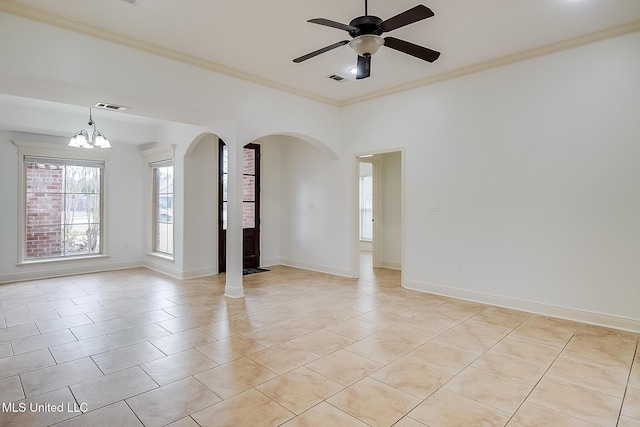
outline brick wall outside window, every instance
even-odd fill
[[[63,197],[64,191],[63,168],[51,165],[44,166],[30,162],[27,166],[27,178],[26,211],[27,215],[26,222],[26,258],[37,258],[58,256],[62,255],[63,239],[62,215],[64,211],[64,202]]]

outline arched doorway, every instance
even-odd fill
[[[218,240],[216,227],[218,214],[217,210],[218,188],[216,184],[217,180],[216,166],[218,159],[217,149],[219,137],[211,132],[201,135],[193,141],[186,153],[183,162],[183,183],[181,187],[183,194],[183,207],[184,217],[182,223],[183,268],[185,277],[195,277],[218,274],[217,256]]]

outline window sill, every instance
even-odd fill
[[[147,256],[149,256],[157,258],[168,261],[173,263],[174,261],[174,257],[170,255],[160,253],[156,252],[150,252],[152,253],[147,253]]]
[[[72,257],[58,258],[36,259],[32,260],[25,260],[17,263],[17,267],[23,267],[44,265],[51,264],[67,263],[84,262],[91,260],[96,260],[105,259],[109,258],[109,255],[99,254],[98,255],[76,256]]]

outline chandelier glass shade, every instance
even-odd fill
[[[93,131],[90,136],[89,133],[86,129],[82,129],[74,134],[74,136],[70,139],[69,146],[79,148],[111,148],[111,144],[105,135],[101,132],[97,130],[96,125],[92,118],[92,113],[90,108],[90,115],[88,125],[93,127]]]
[[[380,47],[384,45],[384,38],[376,35],[371,34],[369,35],[364,35],[356,37],[349,42],[349,46],[360,56],[372,56],[378,51]]]

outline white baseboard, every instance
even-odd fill
[[[243,288],[234,288],[227,286],[226,285],[224,295],[231,298],[240,298],[244,297],[244,293]]]
[[[298,268],[303,269],[345,277],[353,278],[352,272],[348,269],[344,269],[321,265],[286,259],[281,259],[280,264],[285,266]]]
[[[450,297],[497,306],[538,314],[595,325],[638,333],[640,333],[640,319],[636,319],[608,314],[593,312],[572,308],[559,306],[483,293],[423,283],[415,281],[405,280],[403,286],[408,289]]]
[[[382,268],[397,270],[402,270],[401,263],[398,262],[382,261]]]
[[[94,262],[86,263],[86,261],[80,261],[76,264],[66,260],[58,266],[51,262],[45,266],[35,266],[23,267],[25,271],[0,275],[0,284],[32,280],[35,280],[84,274],[141,267],[145,266],[143,261],[115,262]]]
[[[187,271],[187,272],[161,265],[155,264],[151,264],[147,263],[143,266],[152,270],[169,276],[178,279],[191,279],[211,276],[219,273],[209,269]]]
[[[359,243],[359,249],[360,251],[364,251],[371,252],[373,249],[373,242],[371,241],[366,241],[360,240]]]
[[[281,260],[279,259],[261,259],[260,263],[260,267],[265,267],[263,268],[274,266],[281,265]]]

